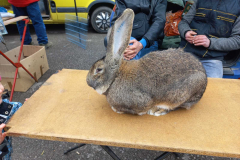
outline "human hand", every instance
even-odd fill
[[[204,35],[198,35],[196,36],[195,37],[193,43],[195,46],[205,46],[203,47],[208,48],[210,44],[210,41],[208,37]]]
[[[192,31],[188,31],[185,35],[185,39],[191,44],[193,44],[193,41],[195,37],[197,34],[196,32]]]
[[[3,122],[0,126],[0,142],[1,144],[4,140],[6,136],[6,132],[2,133],[2,131],[5,126],[5,124]]]
[[[134,40],[130,40],[130,42],[128,42],[133,44],[131,45],[129,45],[126,49],[124,53],[124,58],[128,60],[130,60],[135,57],[138,53],[143,47],[142,43],[141,43],[135,39]]]
[[[0,105],[2,102],[2,95],[4,91],[4,88],[2,84],[0,82]]]

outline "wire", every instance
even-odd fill
[[[2,42],[5,46],[6,50],[9,51],[9,50],[5,42],[2,41]]]
[[[4,39],[2,35],[0,35],[0,41],[4,44],[6,49],[8,50],[6,51],[9,51]]]

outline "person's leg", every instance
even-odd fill
[[[40,10],[38,4],[38,2],[33,2],[35,3],[31,3],[28,7],[27,5],[26,9],[29,17],[32,21],[32,23],[34,27],[36,34],[38,38],[37,39],[39,44],[46,44],[48,43],[48,39],[45,26],[43,22],[43,21]]]
[[[137,60],[141,58],[145,55],[153,51],[157,51],[158,49],[158,44],[156,40],[153,45],[148,48],[144,48],[141,50],[140,51],[133,59],[130,60]]]
[[[201,62],[206,71],[207,77],[216,78],[222,78],[223,76],[223,68],[222,61],[218,60],[202,60]]]
[[[12,5],[13,10],[15,15],[17,16],[15,17],[22,16],[26,16],[28,15],[26,9],[26,7],[16,7]],[[19,21],[17,22],[17,26],[20,36],[20,40],[22,40],[23,33],[25,25],[25,22],[23,21]],[[27,45],[31,43],[32,41],[32,39],[30,33],[29,26],[27,26],[27,28],[24,41],[24,45]]]

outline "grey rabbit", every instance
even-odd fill
[[[130,9],[126,9],[122,15],[118,18],[113,27],[110,28],[108,34],[108,43],[106,57],[103,58],[94,63],[87,76],[87,84],[98,92],[98,93],[106,95],[108,103],[109,103],[114,111],[118,113],[127,113],[141,115],[148,114],[156,116],[168,114],[168,112],[180,107],[189,109],[201,99],[206,88],[207,82],[207,77],[204,69],[200,61],[192,55],[183,51],[183,49],[170,49],[162,51],[158,51],[152,52],[137,60],[128,61],[123,58],[123,54],[129,43],[131,34],[134,16],[134,12]]]

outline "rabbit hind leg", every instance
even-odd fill
[[[205,88],[202,88],[190,98],[185,102],[178,107],[189,109],[201,99],[205,90]]]
[[[201,99],[202,95],[203,94],[197,94],[195,95],[188,100],[184,103],[179,106],[179,107],[189,109]]]
[[[206,88],[206,82],[204,79],[204,73],[200,72],[198,72],[196,73],[191,75],[184,81],[182,86],[188,86],[188,87],[185,91],[184,88],[181,88],[182,91],[180,96],[178,96],[180,104],[180,105],[177,106],[178,109],[179,107],[189,109],[201,99]],[[181,102],[181,100],[184,100],[184,102]]]

